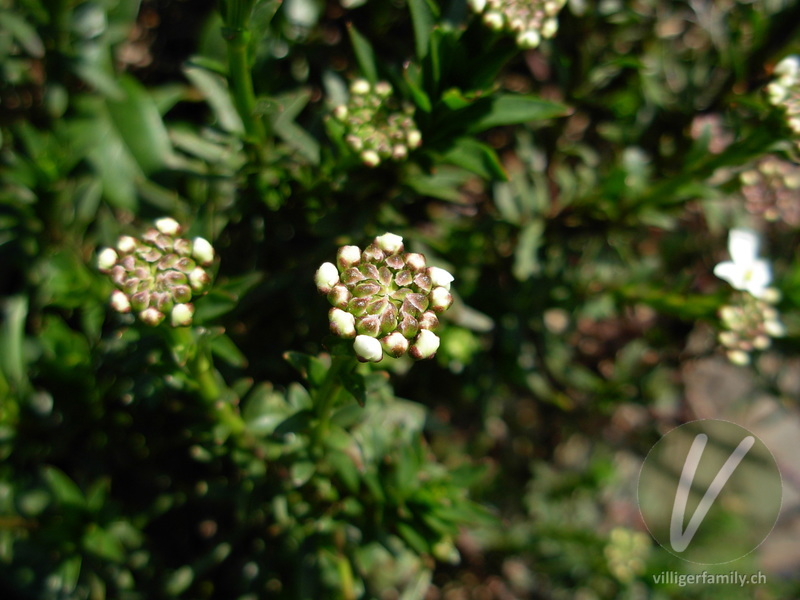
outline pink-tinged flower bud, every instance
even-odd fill
[[[443,287],[438,287],[433,289],[430,295],[431,309],[437,312],[442,312],[448,309],[453,304],[453,298],[450,292]]]
[[[174,219],[169,217],[166,217],[155,220],[155,225],[159,232],[165,235],[172,236],[178,235],[181,229],[179,223]]]
[[[540,34],[535,30],[528,30],[520,33],[517,37],[516,42],[519,47],[525,49],[532,49],[536,47],[540,44],[541,40]]]
[[[440,286],[449,291],[454,278],[448,271],[437,267],[429,267],[427,272],[431,279],[433,286]]]
[[[417,317],[427,310],[429,303],[428,296],[427,298],[424,294],[413,293],[405,295],[401,308],[401,312]]]
[[[148,263],[154,263],[158,261],[162,258],[163,254],[158,249],[154,248],[150,248],[140,253],[140,258]]]
[[[340,105],[335,107],[333,111],[333,115],[339,120],[345,120],[348,115],[348,109],[346,105]]]
[[[342,338],[352,338],[356,336],[355,317],[351,314],[344,311],[338,308],[331,308],[329,312],[329,323],[330,331],[335,335]]]
[[[404,257],[400,254],[389,256],[385,260],[387,267],[396,271],[401,269],[405,266],[405,262]]]
[[[438,336],[429,330],[422,329],[408,351],[409,355],[416,360],[421,360],[431,358],[434,356],[440,345],[440,340]]]
[[[175,268],[179,258],[176,254],[167,254],[160,259],[157,264],[157,268],[162,271],[166,271]]]
[[[195,237],[192,244],[192,256],[200,265],[209,266],[213,263],[215,255],[214,249],[210,243],[205,239],[201,237]]]
[[[349,313],[354,315],[356,317],[363,316],[367,311],[367,307],[369,303],[370,298],[357,298],[353,297],[355,298],[351,298],[347,305],[346,309]]]
[[[403,239],[401,236],[388,232],[375,238],[375,244],[388,255],[397,254],[404,251]]]
[[[119,237],[117,244],[117,248],[121,253],[125,254],[129,254],[133,252],[137,249],[138,243],[134,237],[125,235]]]
[[[501,13],[496,12],[492,11],[493,12],[488,12],[483,15],[483,20],[487,27],[491,30],[496,31],[500,31],[503,26],[503,17]]]
[[[343,271],[351,267],[359,265],[361,260],[361,249],[357,246],[348,245],[340,247],[337,253],[337,264],[340,270]]]
[[[391,356],[397,358],[401,356],[408,350],[409,345],[408,341],[400,332],[396,331],[381,339],[380,341],[384,351]]]
[[[322,294],[328,294],[335,285],[339,283],[339,273],[335,265],[329,262],[325,262],[316,271],[314,280],[318,291]]]
[[[421,133],[417,130],[412,130],[408,132],[406,142],[409,149],[413,150],[417,148],[421,145],[422,140]]]
[[[375,338],[364,335],[358,335],[355,339],[353,347],[359,361],[364,362],[379,362],[382,358],[383,353],[382,351],[381,342]]]
[[[133,295],[130,300],[131,305],[133,309],[138,312],[145,310],[149,306],[150,302],[150,293],[147,291],[140,291]]]
[[[368,316],[360,317],[356,322],[356,330],[359,335],[364,335],[372,337],[377,337],[380,332],[381,320],[379,315],[366,315]]]
[[[190,287],[185,285],[179,285],[172,288],[172,297],[176,303],[185,303],[189,302],[192,298],[192,291]]]
[[[113,283],[118,286],[123,286],[127,276],[127,272],[125,268],[121,265],[116,265],[111,269],[110,273],[110,277]]]
[[[164,313],[170,312],[175,304],[172,294],[168,292],[157,292],[153,294],[155,302],[155,307],[160,311]]]
[[[433,287],[433,283],[430,276],[426,273],[419,272],[415,275],[413,279],[413,284],[417,287],[419,291],[426,294],[430,292]]]
[[[332,306],[344,309],[352,297],[352,295],[348,289],[342,284],[337,284],[332,288],[327,297]]]
[[[181,257],[176,263],[174,268],[184,273],[188,274],[192,272],[197,266],[194,260],[190,258],[186,257]]]
[[[173,307],[170,314],[171,318],[171,325],[174,327],[179,327],[191,325],[194,312],[194,305],[187,303],[182,304],[178,304]]]
[[[383,81],[376,83],[374,89],[377,95],[386,98],[392,94],[392,86],[388,82]]]
[[[114,290],[112,293],[110,302],[113,309],[120,313],[127,313],[131,311],[131,305],[129,300],[125,293],[119,290]]]
[[[98,255],[97,262],[98,268],[101,272],[106,273],[110,272],[112,268],[116,265],[118,258],[117,252],[113,249],[109,248],[104,248]]]
[[[175,240],[173,244],[173,251],[177,254],[182,257],[187,257],[191,254],[192,250],[192,245],[190,241],[184,238],[180,238]]]
[[[384,260],[385,254],[377,244],[373,243],[366,247],[362,255],[362,260],[366,262],[373,263],[378,263]],[[373,278],[377,279],[377,275]]]
[[[420,330],[418,321],[412,316],[408,314],[404,314],[400,320],[397,329],[405,338],[410,339],[415,338]]]
[[[351,288],[360,282],[365,280],[366,277],[361,271],[358,267],[351,267],[342,273],[341,278],[342,283],[349,288]]]
[[[393,159],[398,161],[403,160],[408,157],[408,151],[407,147],[401,144],[395,144],[392,148],[391,154]]]
[[[157,326],[164,320],[165,316],[162,312],[159,312],[156,308],[150,307],[142,311],[139,315],[141,321],[150,326]]]
[[[201,267],[195,267],[188,275],[189,284],[194,292],[201,293],[207,289],[211,282],[211,279],[207,272]]]
[[[407,267],[414,272],[418,272],[426,269],[427,266],[425,258],[422,254],[416,253],[406,253],[404,258]]]
[[[437,316],[433,311],[427,311],[422,314],[418,320],[420,328],[429,330],[433,331],[437,329],[439,325],[439,320]]]

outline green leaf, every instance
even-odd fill
[[[292,365],[301,375],[305,379],[314,387],[321,386],[329,369],[320,360],[315,357],[294,351],[289,351],[284,354],[284,359]]]
[[[4,10],[0,12],[0,29],[4,29],[13,36],[30,56],[34,58],[40,58],[44,57],[45,51],[44,45],[35,28],[22,17],[14,12]]]
[[[220,358],[233,367],[243,368],[247,366],[247,360],[243,353],[238,348],[232,340],[224,333],[213,338],[211,342],[211,352]]]
[[[351,371],[342,375],[342,383],[347,391],[354,397],[359,406],[364,407],[366,400],[366,388],[363,375],[355,371]]]
[[[272,120],[275,132],[288,144],[307,158],[314,164],[318,164],[320,157],[320,146],[314,138],[294,122],[295,118],[300,114],[312,95],[309,90],[298,90],[272,99],[277,106],[277,110],[270,111],[269,116]]]
[[[201,94],[208,104],[222,129],[232,133],[243,133],[244,127],[241,118],[232,100],[225,78],[219,74],[211,71],[207,68],[198,65],[198,60],[194,57],[183,69],[185,75]]]
[[[178,597],[190,587],[194,580],[194,571],[192,567],[188,565],[184,565],[170,574],[165,583],[165,592],[171,597]]]
[[[121,563],[125,558],[125,552],[123,547],[119,540],[113,535],[95,524],[91,524],[82,538],[82,545],[87,551],[104,560]]]
[[[263,383],[256,387],[247,398],[242,413],[242,417],[246,424],[247,430],[256,435],[269,435],[292,414],[292,408],[281,395],[273,390],[271,384]]]
[[[403,178],[403,183],[420,195],[456,202],[461,199],[461,194],[458,188],[470,178],[470,174],[458,167],[439,167],[432,175],[410,170]]]
[[[542,243],[542,235],[544,232],[544,223],[537,219],[527,224],[523,229],[520,235],[515,252],[514,259],[513,274],[519,280],[525,280],[539,272],[540,266],[538,255],[538,250]]]
[[[5,299],[4,314],[5,318],[0,331],[0,367],[11,385],[19,390],[27,381],[23,350],[25,324],[28,312],[28,299],[24,296],[13,296]]]
[[[438,15],[438,8],[428,0],[407,0],[411,14],[414,32],[416,55],[418,60],[423,59],[429,50],[429,41],[435,20]]]
[[[376,58],[373,48],[366,38],[360,34],[352,23],[347,26],[356,59],[363,76],[373,85],[378,82],[378,74]]]
[[[119,100],[107,99],[108,110],[115,127],[128,148],[142,170],[146,175],[167,168],[172,160],[173,151],[169,136],[155,102],[138,82],[130,76],[119,77],[119,83],[125,93],[125,99]]]
[[[569,111],[568,107],[559,103],[546,100],[531,95],[499,94],[487,99],[488,109],[467,125],[467,132],[476,133],[493,127],[526,123],[533,121],[548,119],[567,115]]]
[[[83,507],[87,504],[84,496],[80,489],[64,472],[53,466],[45,466],[43,472],[44,478],[53,494],[58,501],[64,505],[79,507]]]
[[[418,66],[413,64],[408,66],[404,69],[403,76],[408,88],[408,91],[412,99],[419,109],[426,113],[430,113],[432,109],[432,104],[430,98],[420,85],[420,80],[421,74]]]
[[[399,522],[396,527],[399,534],[412,549],[419,554],[426,554],[430,553],[430,548],[428,543],[423,536],[410,525],[404,522]]]
[[[294,463],[290,469],[290,476],[292,484],[296,487],[300,487],[309,481],[316,471],[316,466],[314,462],[303,460]]]
[[[497,155],[493,149],[472,137],[464,137],[455,141],[452,148],[440,156],[439,161],[462,167],[485,179],[498,179],[502,181],[508,181],[508,176]]]

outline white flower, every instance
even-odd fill
[[[454,278],[452,274],[445,270],[438,267],[428,267],[428,273],[434,286],[440,286],[449,291]]]
[[[383,353],[380,341],[376,338],[365,335],[357,335],[353,346],[359,360],[363,362],[379,362],[382,358]]]
[[[758,258],[759,244],[758,236],[754,231],[745,229],[733,229],[729,235],[728,246],[730,255],[732,260],[719,263],[714,269],[714,275],[728,282],[737,290],[744,290],[757,298],[761,298],[772,280],[770,264],[766,261]]]

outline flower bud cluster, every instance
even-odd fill
[[[646,560],[651,548],[651,541],[649,536],[645,533],[616,526],[610,533],[609,541],[605,547],[604,552],[609,570],[620,582],[628,583],[646,570]]]
[[[516,36],[516,43],[520,48],[529,49],[537,47],[543,39],[548,39],[554,36],[558,28],[557,15],[566,3],[566,0],[468,0],[468,4],[475,13],[481,14],[484,24],[493,31],[504,31]]]
[[[797,198],[800,193],[800,166],[773,156],[769,156],[758,162],[756,166],[741,173],[740,180],[747,210],[752,214],[762,216],[765,220],[773,222],[783,222],[793,227],[800,226],[800,203]]]
[[[778,78],[767,86],[767,91],[770,103],[785,110],[787,123],[794,134],[800,136],[800,56],[788,56],[777,64],[774,71]]]
[[[338,249],[336,264],[328,262],[322,264],[315,274],[315,283],[319,292],[326,295],[333,308],[328,312],[331,332],[340,337],[354,339],[354,351],[361,362],[379,362],[385,352],[394,357],[399,357],[406,353],[416,360],[433,358],[441,342],[434,332],[439,326],[438,315],[449,308],[453,301],[449,288],[453,278],[445,269],[427,266],[425,257],[421,254],[404,252],[403,238],[390,232],[378,237],[363,250],[356,246],[344,246]]]
[[[421,143],[421,135],[412,117],[413,109],[412,105],[404,105],[401,111],[392,95],[394,90],[388,82],[379,82],[373,86],[365,79],[357,79],[350,85],[350,97],[347,104],[336,107],[333,112],[334,117],[345,126],[345,140],[349,147],[358,154],[365,165],[375,167],[385,160],[400,161],[406,159],[410,151],[419,147]]]
[[[771,344],[771,338],[785,336],[785,328],[774,305],[780,296],[774,288],[768,288],[768,292],[758,299],[749,294],[739,294],[733,304],[722,306],[718,312],[724,330],[718,334],[719,341],[725,349],[727,356],[732,363],[742,365],[749,364],[751,351],[767,349]]]
[[[156,327],[169,315],[172,327],[187,326],[191,324],[194,312],[192,299],[207,292],[211,282],[212,275],[209,268],[213,263],[215,255],[213,247],[205,238],[197,237],[191,241],[180,237],[181,227],[174,219],[168,217],[156,220],[154,228],[150,228],[139,238],[125,235],[120,237],[115,248],[105,248],[98,253],[98,269],[108,275],[116,287],[111,296],[111,306],[120,313],[136,312],[143,323]]]

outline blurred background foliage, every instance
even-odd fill
[[[779,59],[800,49],[800,4],[787,1],[572,0],[560,13],[557,36],[526,52],[484,27],[463,0],[225,0],[0,0],[0,296],[0,591],[4,598],[240,598],[506,599],[511,598],[790,598],[799,595],[797,529],[791,498],[772,537],[796,542],[749,555],[734,568],[767,571],[770,583],[757,588],[655,585],[652,575],[667,569],[701,572],[655,546],[637,514],[634,482],[643,457],[661,434],[687,419],[746,415],[757,397],[765,401],[770,418],[793,424],[796,456],[800,282],[796,185],[766,169],[759,190],[744,174],[771,160],[796,169],[798,156],[781,113],[768,104],[764,90]],[[360,368],[340,396],[325,437],[316,436],[314,399],[331,376],[325,305],[312,286],[313,271],[343,243],[362,244],[387,230],[404,235],[408,248],[455,274],[455,298],[435,361],[384,360],[379,369]],[[197,305],[195,337],[212,350],[226,396],[246,425],[242,432],[226,423],[183,370],[175,341],[108,310],[109,283],[95,270],[95,250],[167,213],[213,242],[220,257],[216,288]],[[730,289],[712,275],[730,228],[746,224],[760,231],[783,299],[778,305],[788,333],[746,367],[729,366],[714,340]],[[330,118],[355,78],[391,82],[397,98],[410,106],[424,141],[403,161],[364,166]],[[765,219],[764,203],[782,193],[784,208]]]

